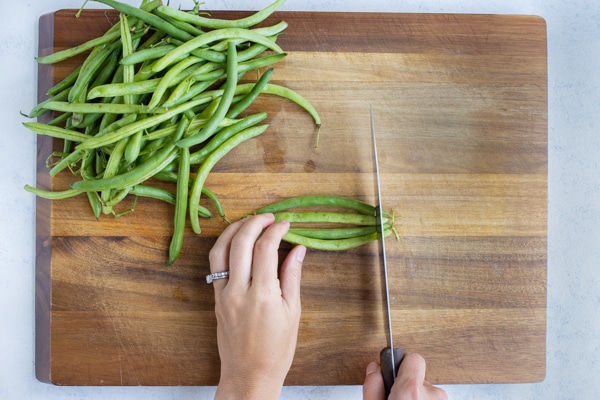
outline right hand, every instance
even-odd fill
[[[390,400],[447,400],[448,398],[444,390],[433,386],[425,380],[426,363],[422,356],[416,353],[412,353],[405,356],[399,368],[397,376],[388,398]],[[385,391],[383,378],[380,366],[376,363],[372,361],[367,368],[365,381],[363,387],[363,400],[385,400]]]

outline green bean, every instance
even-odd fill
[[[267,56],[247,61],[238,65],[238,75],[242,75],[251,70],[258,69],[270,65],[274,64],[286,57],[287,53],[281,53]],[[220,68],[205,74],[197,74],[193,76],[197,80],[202,80],[219,79],[227,77],[228,73],[224,69]]]
[[[34,107],[29,114],[21,114],[28,118],[36,118],[50,111],[49,109],[45,108],[46,104],[53,101],[63,101],[67,100],[70,88],[67,88],[62,91],[51,97],[41,102]]]
[[[84,191],[100,191],[123,187],[133,186],[141,183],[153,176],[177,158],[178,150],[174,143],[182,136],[186,126],[180,123],[174,136],[169,143],[157,152],[153,157],[148,159],[141,163],[133,169],[121,174],[106,178],[96,180],[80,181],[74,182],[71,186],[76,189]]]
[[[261,92],[263,94],[270,94],[285,98],[295,103],[307,111],[313,118],[316,125],[321,125],[321,120],[319,114],[309,101],[293,90],[279,85],[268,83]],[[235,94],[246,94],[253,89],[254,84],[250,83],[243,84],[240,84],[236,87]],[[218,96],[222,94],[222,89],[218,89],[212,91],[203,93],[193,98],[196,99],[201,99],[210,96]]]
[[[90,139],[91,137],[80,132],[59,127],[54,126],[50,126],[46,124],[35,122],[24,122],[23,125],[34,132],[41,135],[45,135],[57,138],[62,139],[70,140],[74,142],[83,142]]]
[[[156,187],[140,184],[134,186],[132,186],[130,193],[137,196],[152,198],[154,199],[163,201],[169,204],[175,204],[176,200],[176,195],[168,190]],[[176,176],[174,181],[176,183]]]
[[[133,186],[145,181],[151,177],[171,162],[177,157],[178,151],[174,146],[167,146],[156,153],[153,159],[146,160],[135,168],[122,174],[113,176],[109,178],[104,178],[95,180],[79,181],[72,183],[72,188],[84,191],[97,191],[108,190],[122,187]]]
[[[163,103],[163,107],[168,108],[180,105],[191,99],[197,99],[204,98],[208,97],[210,101],[210,99],[217,96],[216,92],[212,91],[206,97],[204,94],[205,90],[214,85],[219,79],[213,79],[215,80],[204,81],[197,84],[191,86],[185,94],[181,94],[180,92],[174,93]],[[222,95],[222,90],[221,92],[217,95]]]
[[[108,32],[104,35],[90,40],[75,47],[55,52],[49,55],[45,56],[36,57],[37,62],[41,64],[53,64],[67,59],[91,49],[113,41],[119,38],[120,34],[119,29],[114,31]]]
[[[126,147],[128,142],[128,138],[122,138],[116,145],[111,153],[103,173],[103,179],[107,179],[112,178],[118,173],[120,164],[123,157],[125,147]],[[111,213],[113,211],[111,206],[106,205],[111,195],[111,188],[104,189],[97,189],[101,191],[100,198],[103,203],[103,210],[105,214]]]
[[[94,179],[95,177],[94,166],[96,159],[101,157],[96,157],[97,155],[95,151],[85,151],[82,157],[81,162],[80,176],[84,179]]]
[[[115,190],[113,194],[112,192],[109,199],[101,205],[105,210],[105,213],[109,212],[114,214],[114,206],[121,202],[130,193],[131,187],[127,187],[120,190]],[[86,192],[89,193],[91,192]],[[95,193],[97,192],[92,192]]]
[[[102,3],[121,12],[135,17],[143,21],[157,29],[163,31],[172,36],[181,40],[188,41],[194,37],[186,32],[179,29],[156,15],[139,8],[112,0],[92,0],[94,1]]]
[[[207,62],[196,68],[196,69],[187,76],[172,89],[168,99],[163,103],[163,107],[168,108],[181,103],[194,96],[186,96],[188,99],[182,99],[183,96],[190,91],[192,84],[198,80],[196,76],[200,74],[207,73],[219,68],[220,64],[212,62]],[[210,87],[217,81],[219,77],[202,82],[204,89]]]
[[[159,46],[152,47],[140,50],[123,57],[119,62],[123,65],[135,65],[142,62],[157,59],[165,55],[170,51],[174,49],[176,46],[172,44],[167,44]]]
[[[81,98],[76,101],[79,103],[85,103],[86,99],[84,96],[87,96],[86,92],[91,89],[111,81],[112,78],[115,74],[119,67],[118,60],[119,52],[115,51],[109,56],[109,60],[103,66],[95,80],[86,90],[81,93]],[[85,113],[78,112],[77,115],[80,120],[77,124],[78,128],[84,127],[86,128],[91,126],[98,120],[104,116],[104,113],[100,112]],[[110,99],[102,99],[101,103],[108,103]]]
[[[114,51],[109,55],[108,59],[101,68],[99,73],[92,84],[89,85],[89,89],[105,84],[111,81],[114,76],[116,71],[119,66],[119,57],[120,53],[118,51]]]
[[[129,114],[134,113],[138,114],[143,113],[158,113],[165,112],[165,110],[161,108],[150,109],[149,106],[137,104],[123,104],[101,103],[73,103],[58,101],[50,101],[45,106],[47,109],[55,111],[79,113],[85,114],[88,113],[101,113],[105,114],[109,113],[118,114]]]
[[[142,51],[148,49],[155,47],[161,46],[164,41],[168,41],[168,37],[165,32],[159,30],[155,30],[144,42],[140,44],[136,50],[136,52]],[[163,0],[155,0],[159,3]],[[144,6],[141,7],[147,11]]]
[[[277,53],[283,53],[283,50],[276,43],[264,36],[245,29],[235,28],[229,28],[225,29],[220,29],[208,32],[200,36],[194,38],[179,46],[158,60],[152,69],[156,72],[161,71],[173,63],[182,55],[187,54],[196,49],[213,42],[226,39],[230,40],[243,39],[253,42],[262,44],[266,46]]]
[[[202,194],[209,198],[217,210],[217,212],[219,215],[223,220],[224,221],[229,224],[230,222],[226,217],[221,203],[216,194],[209,189],[203,186],[202,189]]]
[[[374,215],[370,215],[341,212],[332,212],[306,211],[304,212],[280,212],[274,213],[276,221],[286,220],[292,223],[328,223],[337,224],[360,225],[370,225],[377,226],[378,220]],[[388,223],[388,218],[384,218],[384,223]]]
[[[80,190],[71,188],[63,191],[52,191],[36,188],[29,185],[25,185],[24,188],[25,190],[38,196],[46,199],[53,200],[57,200],[69,198],[84,193]]]
[[[240,120],[234,124],[228,126],[223,129],[217,134],[205,145],[197,151],[191,154],[190,161],[192,165],[199,164],[204,161],[206,157],[210,155],[214,151],[223,143],[230,138],[241,131],[255,125],[260,122],[261,122],[267,118],[267,113],[263,112],[250,115]]]
[[[139,130],[139,131],[130,136],[128,140],[124,151],[124,155],[125,159],[128,164],[133,164],[138,157],[141,149],[143,140],[144,132],[143,130]]]
[[[93,50],[83,63],[79,74],[69,93],[69,97],[68,98],[69,102],[73,102],[84,93],[84,91],[95,74],[112,52],[118,50],[121,46],[120,41],[115,41],[105,48],[97,47]]]
[[[129,136],[140,130],[148,129],[158,124],[184,112],[185,110],[190,109],[198,105],[206,103],[210,101],[210,98],[203,98],[180,105],[161,114],[158,114],[135,122],[101,136],[88,139],[86,142],[80,144],[81,148],[95,148],[105,146],[121,139]]]
[[[86,192],[90,206],[95,217],[98,220],[101,214],[102,205],[100,200],[96,192]]]
[[[62,114],[47,123],[47,125],[52,126],[56,126],[61,124],[70,119],[72,115],[72,113],[62,113]]]
[[[289,243],[297,245],[302,245],[309,248],[325,251],[339,251],[346,250],[361,246],[373,241],[379,240],[380,234],[377,232],[361,236],[345,239],[318,239],[301,236],[288,231],[283,237],[283,240]],[[384,232],[385,237],[391,235],[392,231],[389,229]]]
[[[285,0],[276,0],[266,8],[246,18],[230,21],[199,17],[161,5],[159,0],[143,0],[139,9],[115,0],[94,0],[119,11],[119,21],[100,37],[70,49],[39,58],[39,62],[53,62],[92,50],[80,66],[47,92],[51,98],[37,105],[28,116],[34,118],[49,111],[58,111],[61,115],[49,124],[27,123],[23,125],[37,133],[64,139],[64,152],[51,159],[50,176],[55,175],[66,168],[81,179],[71,184],[71,189],[55,192],[32,188],[28,189],[52,199],[67,198],[85,192],[96,219],[104,210],[117,217],[125,213],[115,213],[113,208],[130,195],[134,196],[134,207],[138,197],[153,197],[174,205],[173,233],[169,247],[168,265],[172,265],[181,253],[187,214],[194,232],[200,233],[199,217],[211,217],[211,212],[200,204],[200,197],[205,196],[211,201],[219,215],[228,223],[222,205],[217,196],[204,185],[209,173],[219,160],[241,143],[264,132],[269,125],[257,125],[267,118],[267,113],[258,113],[237,119],[261,93],[272,94],[289,99],[307,110],[319,125],[321,120],[308,101],[290,89],[267,84],[274,70],[269,69],[253,83],[238,84],[246,72],[272,65],[286,56],[276,41],[288,24],[284,21],[270,26],[254,27],[277,9]],[[326,229],[328,237],[351,237],[355,242],[361,233],[373,230],[375,225]],[[176,183],[176,193],[143,184],[149,179]],[[322,235],[323,229],[289,231],[299,236]],[[189,20],[210,22],[207,30]],[[193,153],[190,147],[201,143],[202,147]],[[198,14],[199,5],[196,1],[194,14]],[[65,122],[65,128],[54,126]],[[190,170],[192,166],[197,170],[194,175]]]
[[[98,128],[100,131],[104,129],[111,124],[117,120],[117,114],[109,113],[104,115],[101,120],[100,124]],[[111,82],[111,83],[122,82],[123,78],[123,67],[119,66]],[[120,97],[113,97],[110,101],[111,104],[121,104],[123,99]]]
[[[84,115],[83,113],[71,110],[66,111],[72,113],[72,117],[70,118],[71,128],[79,128],[84,119]],[[81,104],[85,102],[85,95],[88,89],[88,84],[86,83],[82,88],[81,92],[80,92],[79,96],[74,99],[69,101],[68,104]],[[53,102],[48,102],[47,106],[51,104],[56,104]],[[73,93],[73,89],[70,90],[69,96]]]
[[[286,199],[266,206],[256,211],[257,214],[262,213],[273,213],[288,209],[304,207],[332,207],[350,209],[365,215],[374,216],[376,211],[376,208],[369,204],[355,199],[346,197],[329,195],[307,195]]]
[[[96,137],[101,136],[105,134],[113,131],[123,127],[136,121],[138,117],[138,114],[130,114],[125,116],[120,119],[116,120],[109,125],[103,128],[99,128],[98,133],[97,131]]]
[[[335,239],[347,239],[374,233],[378,231],[376,226],[361,226],[359,227],[329,228],[290,228],[288,232],[309,238],[330,240]],[[383,230],[391,228],[387,224]]]
[[[198,57],[190,56],[179,62],[175,65],[170,68],[169,70],[161,79],[153,94],[148,106],[151,110],[152,109],[158,106],[160,100],[163,96],[168,88],[169,87],[174,85],[173,81],[174,82],[178,75],[179,75],[187,68],[204,60]],[[185,77],[180,79],[183,80]]]
[[[156,14],[167,22],[171,23],[173,25],[179,29],[188,33],[194,36],[200,35],[204,33],[201,29],[187,22],[174,18],[163,13],[156,9],[155,14]]]
[[[195,178],[193,182],[189,197],[189,216],[193,231],[198,234],[201,232],[197,215],[197,207],[199,203],[202,188],[209,172],[219,160],[223,158],[226,154],[238,145],[249,139],[257,136],[264,132],[268,127],[268,125],[259,125],[247,129],[241,132],[229,139],[221,145],[206,158],[199,168]]]
[[[191,23],[202,27],[214,29],[229,28],[247,28],[263,21],[282,5],[286,0],[277,0],[267,7],[247,17],[235,20],[226,20],[201,17],[201,16],[181,11],[165,6],[158,7],[157,11],[163,14],[170,16],[179,20]]]
[[[245,49],[238,52],[238,61],[243,62],[251,59],[257,56],[267,50],[267,47],[258,43],[254,43]],[[270,37],[271,40],[275,41],[275,38]]]
[[[224,210],[220,201],[214,192],[212,192],[209,188],[202,186],[201,194],[206,196],[214,205],[219,215],[225,222],[230,223],[229,221],[225,216]],[[171,172],[166,172],[164,169],[152,177],[163,182],[174,183],[178,183],[178,174]],[[176,195],[163,189],[162,190],[169,194],[162,194],[161,197],[154,197],[170,203],[171,204],[175,204]],[[199,210],[198,214],[200,217],[211,218],[212,216],[211,212],[203,206],[198,205]],[[137,185],[136,188],[144,186],[142,185]],[[149,187],[147,187],[153,189],[155,188]]]
[[[188,54],[194,56],[199,57],[211,62],[222,63],[226,63],[226,54],[222,51],[216,51],[212,49],[208,48],[197,48],[193,50]],[[177,46],[181,45],[185,42],[174,39],[171,39],[169,42]]]
[[[249,107],[256,98],[261,92],[266,85],[272,74],[275,69],[271,68],[266,71],[262,75],[257,82],[253,87],[241,100],[231,107],[226,116],[230,118],[235,118],[248,107]]]
[[[186,218],[188,193],[189,187],[190,161],[190,153],[188,148],[182,148],[179,153],[179,165],[176,200],[174,218],[174,227],[169,249],[169,260],[168,265],[173,264],[178,257],[182,249]],[[187,119],[184,117],[180,123],[186,123]]]
[[[139,184],[132,187],[129,193],[136,196],[145,197],[163,201],[169,204],[175,205],[176,201],[176,195],[168,190],[156,187],[140,184]],[[198,215],[203,218],[212,218],[212,213],[205,207],[199,205]],[[177,182],[177,175],[175,175],[173,182]]]
[[[288,99],[292,101],[304,109],[312,116],[314,120],[316,125],[321,126],[321,120],[319,114],[309,101],[302,96],[298,93],[291,89],[284,86],[277,85],[273,84],[267,84],[263,90],[262,93],[270,94],[279,96]]]
[[[270,37],[272,41],[276,41],[276,36],[282,33],[289,25],[284,21],[283,21],[271,26],[263,27],[252,29],[252,32],[265,36]]]
[[[88,92],[87,97],[88,100],[104,97],[111,97],[138,94],[152,93],[157,88],[161,78],[155,78],[141,81],[137,81],[125,83],[114,83],[102,85],[93,88]]]
[[[84,157],[85,151],[75,151],[70,153],[65,157],[64,157],[50,169],[49,174],[50,177],[53,177],[66,168],[77,163]]]
[[[127,18],[122,12],[120,15],[121,28],[122,56],[127,56],[133,53],[134,50],[131,35]],[[123,83],[129,83],[134,81],[135,70],[133,65],[123,65]],[[133,104],[133,99],[132,95],[128,94],[123,96],[124,103],[128,105]]]
[[[77,67],[62,80],[54,86],[47,91],[47,95],[55,95],[61,92],[66,89],[70,89],[76,80],[78,76],[82,66],[78,65]]]
[[[214,113],[203,128],[199,134],[189,136],[181,140],[176,144],[180,147],[189,147],[202,142],[209,138],[215,131],[225,116],[231,104],[232,99],[234,95],[237,82],[237,48],[233,45],[228,46],[227,65],[227,79],[224,86],[223,94]]]

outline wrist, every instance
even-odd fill
[[[231,379],[220,379],[214,399],[217,400],[275,400],[279,399],[281,392],[282,384],[272,381],[272,379],[266,377],[259,380]]]

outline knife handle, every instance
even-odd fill
[[[390,347],[386,347],[381,350],[380,355],[380,363],[384,382],[386,397],[387,400],[395,380],[394,371],[392,368],[391,355],[391,351]],[[395,371],[397,375],[400,364],[403,360],[404,354],[402,350],[398,348],[393,348]]]

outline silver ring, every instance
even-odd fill
[[[221,272],[217,272],[206,275],[206,283],[209,284],[210,284],[215,280],[228,278],[229,276],[229,271],[225,271]]]

